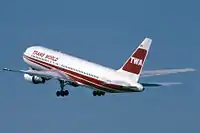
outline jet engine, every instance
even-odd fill
[[[36,76],[32,76],[28,74],[24,74],[24,78],[25,80],[34,84],[44,84],[45,83],[45,79],[41,77]]]

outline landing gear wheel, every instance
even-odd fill
[[[65,90],[64,93],[65,96],[68,96],[69,95],[69,91],[67,90]]]
[[[99,91],[93,91],[93,96],[104,96],[105,94],[105,92]]]
[[[97,92],[97,95],[100,96],[102,95],[101,92]]]
[[[62,97],[67,96],[69,95],[69,91],[67,90],[63,91],[57,91],[56,93],[57,97],[62,96]]]
[[[64,91],[61,91],[61,96],[64,97],[65,95]]]
[[[61,94],[61,92],[59,91],[56,92],[57,97],[59,97]]]
[[[97,92],[95,91],[93,91],[93,96],[96,96],[97,94]]]

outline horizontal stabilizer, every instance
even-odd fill
[[[145,87],[156,87],[165,86],[178,85],[182,83],[179,82],[164,82],[160,83],[140,83]]]
[[[146,77],[157,76],[166,75],[178,73],[190,72],[197,71],[195,69],[191,68],[185,68],[181,69],[169,69],[155,70],[146,70],[141,73],[141,77]]]

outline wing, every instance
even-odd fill
[[[76,82],[72,80],[74,79],[71,79],[68,75],[63,72],[56,69],[46,70],[39,71],[37,70],[16,70],[5,68],[0,71],[7,71],[20,73],[24,74],[28,74],[32,76],[37,76],[42,77],[46,79],[50,79],[54,78],[54,79],[67,81],[72,82]]]
[[[197,71],[195,69],[191,68],[185,68],[183,69],[170,69],[156,70],[148,70],[144,71],[141,73],[141,77],[146,77],[155,76],[166,75],[178,73],[188,72]]]

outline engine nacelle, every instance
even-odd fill
[[[45,79],[41,77],[36,76],[32,76],[28,74],[24,74],[24,78],[25,80],[34,84],[44,84],[45,83]]]

